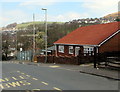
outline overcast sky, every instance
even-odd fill
[[[66,22],[74,19],[89,18],[93,18],[98,17],[96,18],[102,17],[108,14],[113,13],[118,11],[118,1],[120,0],[1,0],[0,3],[0,27],[6,26],[8,24],[15,22],[20,23],[25,22],[32,21],[32,16],[34,12],[35,16],[35,20],[38,21],[44,21],[44,11],[41,10],[41,8],[47,8],[48,10],[48,21],[53,21],[58,22],[56,21],[62,22]]]

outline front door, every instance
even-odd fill
[[[79,54],[80,47],[75,47],[75,56],[78,56]]]

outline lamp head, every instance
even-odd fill
[[[42,8],[42,10],[48,10],[46,8]]]

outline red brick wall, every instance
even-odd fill
[[[120,33],[119,33],[110,39],[99,48],[99,52],[101,53],[106,52],[119,51],[120,51]]]
[[[66,64],[75,64],[76,65],[80,64],[89,63],[93,61],[93,57],[81,57],[67,56],[47,56],[48,60],[47,58],[47,63],[53,63]],[[45,56],[38,55],[37,58],[37,62],[39,62],[44,63],[45,61]]]

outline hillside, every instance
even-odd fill
[[[112,13],[105,16],[102,18],[115,18],[119,16],[120,14],[120,12],[114,12],[116,13]]]
[[[76,23],[80,25],[80,26],[84,26],[98,24],[107,23],[116,21],[116,19],[118,16],[119,14],[120,16],[120,12],[114,12],[116,13],[112,13],[107,15],[100,18],[87,18],[83,19],[85,18],[81,19],[76,19],[71,21],[65,22],[46,22],[49,24],[55,23],[60,24],[68,24],[66,23],[71,24],[76,24]],[[23,29],[28,27],[34,24],[36,25],[40,25],[38,24],[43,25],[44,23],[44,21],[35,21],[34,23],[32,22],[24,22],[19,24],[15,23],[10,24],[8,25],[4,28],[2,29],[13,29],[11,28]]]
[[[25,28],[31,25],[36,24],[44,24],[44,22],[34,21],[36,22],[27,22],[19,24],[17,24],[16,28],[19,28],[17,29],[21,28]],[[48,24],[52,24],[54,22],[47,22]],[[55,22],[59,24],[60,24],[65,22]]]

